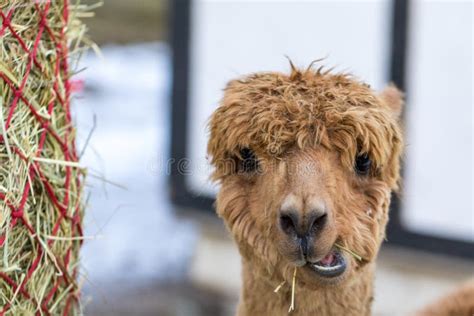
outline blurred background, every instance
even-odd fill
[[[252,72],[266,70],[288,71],[287,54],[297,66],[305,67],[314,59],[325,58],[324,64],[337,70],[351,72],[377,89],[393,81],[406,92],[407,103],[404,115],[407,143],[403,173],[403,193],[393,201],[387,241],[380,254],[376,277],[374,315],[406,315],[451,290],[474,275],[473,152],[473,1],[378,0],[356,1],[292,1],[182,0],[172,1],[148,0],[105,0],[85,22],[89,25],[91,38],[101,49],[92,50],[82,59],[76,79],[81,88],[74,98],[79,147],[84,149],[82,163],[90,168],[88,183],[88,210],[85,221],[87,240],[82,252],[85,315],[233,315],[240,291],[240,257],[221,221],[215,216],[212,203],[216,188],[208,179],[210,169],[206,161],[206,120],[218,104],[227,80]],[[86,0],[92,6],[98,1]]]

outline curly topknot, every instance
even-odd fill
[[[303,71],[296,69],[293,65],[290,75],[274,72],[257,73],[230,82],[225,89],[224,97],[220,105],[211,118],[209,125],[211,135],[208,145],[208,152],[215,167],[213,179],[218,181],[234,172],[219,162],[237,157],[241,148],[251,148],[259,157],[276,158],[283,156],[288,149],[294,146],[303,149],[312,146],[321,146],[339,151],[342,165],[348,168],[353,168],[354,158],[358,153],[367,153],[376,165],[378,177],[389,184],[392,189],[396,189],[399,175],[399,157],[402,150],[402,134],[398,125],[398,114],[391,103],[397,102],[401,104],[401,93],[391,86],[387,97],[379,96],[367,85],[358,81],[349,74],[333,73],[329,71],[307,69]]]

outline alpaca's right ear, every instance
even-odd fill
[[[402,112],[404,104],[404,94],[393,84],[389,84],[380,94],[379,96],[384,103],[392,112],[394,116],[394,117],[399,118]]]

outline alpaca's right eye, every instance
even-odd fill
[[[371,159],[370,158],[367,154],[360,154],[356,157],[355,164],[355,168],[356,172],[360,175],[368,175],[370,171],[372,163]]]
[[[257,158],[255,154],[251,149],[247,148],[244,148],[240,150],[240,153],[241,159],[239,163],[239,170],[245,172],[252,172],[258,169],[258,162]]]

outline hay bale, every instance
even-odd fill
[[[83,212],[82,193],[85,171],[79,166],[75,143],[76,132],[72,124],[70,106],[72,65],[84,49],[82,43],[86,27],[78,21],[78,17],[88,15],[83,6],[62,1],[0,0],[1,13],[0,38],[0,212],[0,315],[74,315],[80,313],[78,276],[79,252],[82,241],[82,224]]]

